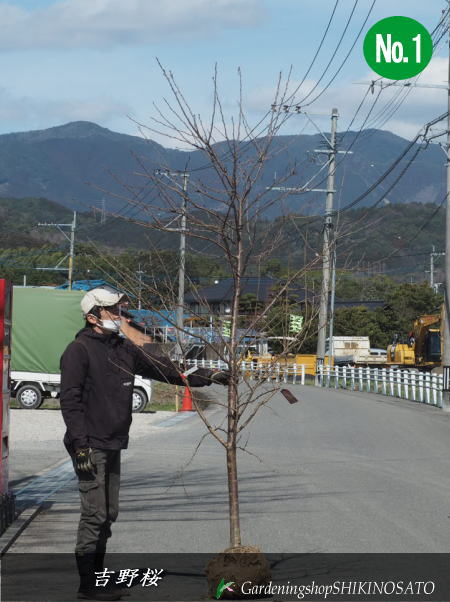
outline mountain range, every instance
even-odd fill
[[[42,197],[56,202],[68,208],[83,210],[104,205],[107,211],[120,212],[127,209],[127,198],[140,193],[143,185],[149,185],[145,173],[153,174],[155,169],[194,170],[190,185],[203,178],[210,182],[215,177],[211,169],[205,166],[205,156],[199,151],[190,152],[165,147],[151,140],[114,132],[90,122],[79,121],[43,130],[0,135],[0,196],[9,198]],[[431,144],[421,150],[411,166],[409,160],[418,148],[415,144],[405,156],[400,157],[410,142],[389,132],[380,130],[365,130],[361,132],[349,132],[338,136],[339,151],[351,148],[351,154],[339,155],[335,183],[337,192],[335,203],[342,208],[350,204],[373,185],[389,168],[392,163],[400,158],[396,167],[374,190],[358,203],[359,207],[377,203],[383,205],[391,203],[440,203],[445,194],[445,158],[438,144]],[[273,153],[266,163],[260,186],[270,186],[275,177],[294,172],[285,182],[286,186],[296,187],[303,186],[320,170],[319,174],[309,185],[314,188],[324,188],[326,171],[323,163],[326,157],[313,151],[324,150],[326,143],[321,134],[312,135],[280,136],[273,141]],[[323,211],[325,195],[319,191],[289,195],[282,205],[273,205],[269,218],[287,212],[317,213]],[[405,173],[393,189],[389,191],[390,185],[406,169]],[[251,147],[248,157],[254,152]]]
[[[424,271],[430,268],[430,255],[433,245],[438,253],[445,249],[445,218],[443,206],[427,203],[400,203],[380,206],[374,209],[358,208],[342,213],[337,224],[338,267],[346,273],[372,274],[383,273],[401,279],[416,273],[415,280],[428,278]],[[22,265],[21,257],[25,256],[39,265],[39,257],[44,257],[44,264],[55,263],[67,252],[68,242],[55,227],[38,227],[37,223],[70,223],[73,216],[71,210],[55,202],[40,198],[0,198],[0,267]],[[139,253],[156,249],[170,251],[177,257],[179,246],[179,233],[164,233],[115,217],[107,217],[102,223],[101,215],[88,212],[78,212],[76,234],[76,255],[90,254],[92,243],[102,252],[114,256],[126,251],[136,258]],[[310,220],[303,237],[299,233],[298,226],[303,222],[291,214],[271,221],[264,220],[257,226],[257,237],[266,240],[267,231],[280,241],[270,258],[272,268],[276,272],[277,266],[300,266],[306,261],[311,261],[322,246],[323,220]],[[194,254],[199,265],[212,256],[222,265],[217,249],[211,246],[205,256],[202,239],[188,237],[187,249],[192,259]],[[443,258],[439,255],[435,260],[435,282],[443,282]]]

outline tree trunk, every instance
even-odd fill
[[[238,477],[237,472],[237,452],[236,448],[237,426],[237,387],[232,385],[229,391],[229,395],[228,438],[226,451],[227,459],[227,473],[228,481],[229,503],[230,543],[230,547],[241,546],[241,541],[239,507]]]
[[[234,289],[231,318],[232,318],[231,329],[230,353],[231,357],[230,374],[230,382],[228,392],[228,415],[227,452],[227,469],[229,496],[230,540],[230,547],[236,547],[241,545],[237,464],[237,439],[239,394],[238,389],[240,373],[237,348],[238,338],[238,325],[239,307],[241,295],[241,281],[243,269],[243,243],[242,239],[243,205],[242,199],[238,199],[234,190],[236,218],[236,228],[235,232],[236,242],[236,263],[233,275],[234,281]]]

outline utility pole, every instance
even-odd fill
[[[185,259],[186,237],[187,190],[189,174],[187,171],[172,171],[156,169],[154,175],[163,175],[170,178],[182,176],[182,184],[181,188],[182,194],[181,217],[180,229],[166,229],[166,231],[180,231],[179,259],[178,282],[178,296],[176,310],[176,316],[177,338],[175,354],[179,361],[183,356],[183,351],[182,344],[184,341],[184,302],[185,280]]]
[[[434,292],[437,292],[437,287],[439,283],[435,283],[434,278],[434,258],[436,257],[445,256],[445,253],[439,253],[435,252],[435,247],[433,244],[432,248],[432,252],[430,254],[430,289],[431,287]]]
[[[335,164],[336,152],[336,141],[338,110],[333,107],[331,118],[331,131],[329,147],[326,151],[329,156],[326,199],[326,207],[324,225],[323,256],[323,273],[319,312],[317,353],[317,371],[324,362],[325,353],[326,331],[328,316],[328,310],[330,286],[331,260],[331,256],[333,233],[333,216],[332,218],[334,194],[335,192],[334,186],[336,163]],[[331,339],[328,344],[331,345]]]
[[[433,244],[432,249],[432,251],[430,255],[430,288],[433,289],[434,289],[434,255],[435,247]]]
[[[336,276],[336,242],[333,236],[331,259],[332,264],[331,277],[331,289],[330,306],[329,329],[328,361],[328,365],[331,366],[334,353],[334,346],[333,342],[334,328],[335,302]]]
[[[184,326],[184,302],[185,280],[185,258],[186,236],[186,222],[187,196],[187,190],[188,174],[185,170],[182,174],[183,182],[182,191],[183,189],[181,220],[180,243],[180,248],[179,252],[180,256],[179,279],[177,313],[177,326],[178,330],[177,345],[178,347],[177,352],[181,360],[183,354],[182,343],[184,340],[184,334],[183,330]]]
[[[73,277],[74,255],[75,234],[76,224],[76,211],[74,211],[72,223],[70,227],[70,242],[69,261],[68,278],[69,290],[72,290],[73,282]]]
[[[105,199],[102,199],[101,202],[101,211],[100,224],[102,225],[105,223],[106,219],[106,203]]]
[[[136,272],[138,276],[138,283],[139,281],[138,290],[138,309],[141,310],[142,306],[141,300],[142,294],[142,275],[146,273],[145,272],[141,270],[141,265],[139,262],[138,266],[138,270]]]
[[[69,249],[69,253],[64,256],[54,267],[45,267],[35,268],[36,270],[49,271],[68,271],[68,283],[70,291],[73,285],[73,274],[75,251],[74,252],[75,242],[76,218],[76,210],[73,213],[73,221],[67,224],[55,223],[38,223],[38,226],[47,227],[56,227],[69,242],[70,246]],[[61,265],[67,258],[69,259],[68,268],[60,267]],[[62,228],[70,228],[70,235],[69,237]]]
[[[313,151],[317,153],[324,153],[328,155],[328,167],[327,186],[326,190],[303,187],[289,187],[273,186],[267,188],[290,193],[313,192],[326,192],[326,205],[324,229],[323,256],[323,275],[320,302],[317,352],[317,375],[319,366],[324,364],[325,353],[326,331],[328,319],[328,306],[330,294],[330,279],[335,284],[335,274],[336,256],[331,260],[332,248],[335,254],[333,223],[332,217],[333,213],[334,184],[336,167],[336,154],[352,154],[352,151],[338,151],[336,142],[338,109],[333,107],[331,117],[331,134],[329,140],[319,129],[306,112],[302,111],[300,106],[295,106],[295,114],[304,114],[320,133],[327,143],[327,148]],[[332,305],[330,312],[332,318],[329,324],[330,350],[332,345],[334,317],[334,292],[331,299]],[[290,107],[284,105],[283,112],[290,112]],[[272,110],[276,110],[276,105],[272,105]]]

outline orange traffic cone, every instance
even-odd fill
[[[194,411],[193,405],[192,402],[192,395],[189,387],[187,385],[184,389],[184,393],[182,402],[182,406],[180,410],[178,411]]]

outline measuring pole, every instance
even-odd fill
[[[331,130],[329,154],[329,161],[327,182],[326,209],[324,227],[323,256],[323,274],[319,313],[317,353],[317,372],[320,365],[324,364],[325,351],[326,333],[328,317],[328,309],[330,285],[332,238],[333,220],[332,216],[334,195],[335,190],[334,185],[336,164],[335,160],[336,154],[336,139],[338,110],[333,107],[331,118]]]

